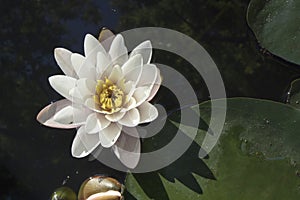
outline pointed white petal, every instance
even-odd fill
[[[110,73],[111,74],[113,67],[111,63],[105,68],[105,69],[101,75],[100,76],[100,80],[104,80],[105,78],[109,77]]]
[[[94,111],[94,110],[98,110],[97,109],[94,99],[92,98],[93,97],[89,98],[86,100],[85,105],[89,108]]]
[[[83,78],[76,81],[76,86],[72,89],[71,89],[69,93],[71,97],[72,95],[72,100],[73,102],[77,102],[82,104],[85,102],[87,98],[91,98],[95,93],[96,82],[93,80],[88,79],[84,78]]]
[[[76,83],[76,79],[68,76],[60,75],[55,75],[48,78],[49,82],[53,89],[55,90],[61,95],[67,99],[71,101],[72,101],[72,98],[69,93],[71,89],[75,87]]]
[[[123,76],[122,71],[119,65],[115,65],[112,70],[110,75],[109,76],[109,80],[113,82],[113,83],[117,83],[122,77]]]
[[[100,78],[104,72],[111,63],[110,58],[109,59],[108,55],[103,54],[102,52],[98,52],[97,56],[97,60],[96,67],[97,77],[99,77]]]
[[[114,200],[121,199],[121,195],[122,196],[120,192],[119,191],[109,190],[109,191],[97,193],[90,196],[85,200]]]
[[[130,92],[130,91],[134,90],[135,86],[135,83],[132,81],[128,81],[123,85],[122,89],[125,94],[129,94]]]
[[[73,123],[73,108],[70,104],[70,106],[67,106],[60,110],[55,114],[53,118],[54,120],[55,121],[62,124],[69,124]]]
[[[124,76],[125,81],[131,81],[135,84],[133,85],[137,85],[138,82],[141,76],[142,72],[142,66],[140,66],[142,65],[138,66],[133,69],[129,72],[125,73]]]
[[[130,55],[130,57],[131,57],[137,54],[141,54],[143,58],[144,64],[149,64],[151,59],[152,53],[152,46],[150,41],[148,40],[146,41],[145,41],[137,46],[137,47],[133,49]]]
[[[89,109],[98,113],[107,114],[109,114],[109,112],[105,111],[98,110],[98,109],[95,103],[93,98],[91,96],[89,99],[88,97],[84,103],[85,106],[89,108]]]
[[[148,86],[151,90],[155,82],[157,77],[158,69],[154,64],[147,64],[143,66],[142,72],[141,76],[137,85],[139,87],[144,86]]]
[[[71,56],[71,62],[77,75],[78,75],[78,72],[79,70],[82,66],[85,61],[85,57],[80,54],[76,53],[73,53]]]
[[[122,126],[121,126],[116,123],[111,123],[109,126],[99,132],[99,136],[101,143],[101,144],[103,147],[108,148],[115,144],[115,143],[119,137],[121,133]]]
[[[150,90],[151,91],[149,87],[146,86],[142,87],[136,88],[133,94],[133,96],[136,101],[136,106],[138,106],[142,104],[142,103],[146,101],[150,94]]]
[[[145,123],[150,122],[154,120],[158,117],[158,112],[157,108],[153,105],[146,101],[147,102],[142,103],[137,109],[139,110],[140,116],[140,123]]]
[[[135,55],[129,58],[126,62],[122,67],[123,74],[131,73],[135,68],[143,65],[143,59],[141,55],[140,54],[136,54],[138,55]]]
[[[82,78],[84,79],[80,79],[76,81],[76,87],[80,93],[82,97],[85,97],[90,96],[95,94],[96,81],[90,79]]]
[[[49,127],[67,129],[74,128],[78,127],[81,123],[77,123],[69,124],[70,123],[64,124],[60,123],[54,120],[54,115],[63,109],[67,107],[72,105],[72,102],[66,99],[62,99],[64,100],[60,100],[47,106],[40,111],[37,116],[37,121],[38,121],[42,124]]]
[[[136,101],[132,96],[126,104],[125,104],[121,110],[121,112],[127,111],[135,107],[136,107]]]
[[[156,79],[154,84],[152,88],[149,96],[147,100],[147,101],[151,101],[158,91],[160,87],[162,80],[159,69],[158,70],[158,71]]]
[[[95,57],[97,52],[101,52],[106,53],[105,49],[103,47],[99,41],[93,36],[91,34],[87,34],[85,37],[84,44],[84,49],[85,55],[86,57],[91,55],[92,53],[96,54],[94,55]]]
[[[72,98],[72,102],[76,102],[77,104],[81,104],[83,103],[85,99],[84,98],[81,94],[77,87],[72,88],[69,92],[69,94]]]
[[[93,80],[96,80],[96,55],[94,56],[91,55],[87,57],[86,58],[80,68],[76,71],[78,75],[79,78],[85,78]]]
[[[74,109],[73,112],[73,117],[74,123],[78,123],[82,124],[82,125],[86,123],[86,120],[88,116],[92,113],[94,112],[89,109],[83,104],[81,104],[73,103],[72,105]]]
[[[87,118],[86,120],[85,129],[87,132],[88,133],[96,133],[109,126],[111,122],[105,118],[103,114],[95,113],[91,113]]]
[[[74,157],[81,158],[86,156],[92,152],[100,143],[99,135],[97,134],[87,134],[85,131],[84,125],[77,130],[77,133],[73,141],[72,145],[71,152]]]
[[[98,109],[96,104],[93,98],[91,97],[87,99],[84,104],[90,109],[93,111],[99,112],[98,111]]]
[[[109,114],[105,115],[105,118],[110,121],[112,122],[116,122],[120,120],[125,114],[125,112],[115,112],[117,113]]]
[[[114,39],[112,42],[109,52],[110,55],[113,62],[113,64],[117,64],[121,66],[128,60],[128,52],[126,47],[125,46],[123,36],[122,37],[119,33]]]
[[[139,111],[135,108],[134,108],[130,110],[126,112],[126,113],[123,118],[118,121],[119,124],[129,127],[133,127],[137,126],[140,122],[140,116]]]
[[[127,132],[130,131],[130,133],[129,134],[125,133],[122,132],[122,133],[117,141],[113,147],[113,150],[115,154],[122,163],[127,167],[132,169],[136,167],[140,159],[141,146],[138,132],[137,132],[136,128],[127,128]]]
[[[71,59],[72,52],[66,49],[62,48],[55,48],[54,52],[54,56],[57,63],[61,69],[64,73],[65,75],[76,78],[76,73],[74,69],[72,64]]]

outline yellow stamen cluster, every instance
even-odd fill
[[[116,85],[109,80],[110,79],[105,78],[105,81],[99,80],[97,82],[96,89],[96,93],[94,96],[94,100],[95,102],[98,106],[100,110],[103,110],[108,112],[111,113],[115,112],[121,108],[123,104],[124,98],[124,92]]]

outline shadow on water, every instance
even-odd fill
[[[204,193],[201,187],[195,178],[193,174],[195,174],[204,178],[214,180],[216,179],[212,172],[204,162],[204,161],[197,157],[199,150],[199,145],[194,142],[191,146],[185,153],[182,157],[167,167],[158,171],[149,173],[138,174],[134,174],[133,176],[149,198],[154,199],[169,199],[168,195],[166,191],[160,176],[173,183],[175,182],[175,179],[179,181],[186,187],[199,194]],[[125,196],[130,199],[135,199],[131,194],[127,192]]]
[[[182,183],[183,185],[196,193],[201,194],[204,192],[194,176],[197,175],[206,179],[216,180],[216,178],[212,172],[202,159],[199,158],[198,155],[200,148],[199,144],[191,140],[189,136],[182,132],[172,123],[168,120],[177,121],[177,123],[180,118],[180,111],[177,112],[172,112],[167,121],[164,128],[162,129],[160,133],[150,138],[143,141],[143,152],[157,149],[163,147],[173,139],[175,133],[180,135],[182,140],[190,140],[192,143],[179,159],[167,166],[159,170],[152,172],[137,174],[132,175],[139,185],[150,199],[169,199],[168,194],[164,186],[162,179],[163,178],[172,183],[175,183],[176,180]],[[200,120],[199,125],[199,129],[207,130],[208,126],[204,120]],[[135,199],[130,192],[126,192],[125,197],[129,199]],[[189,109],[192,116],[199,117],[193,110]]]

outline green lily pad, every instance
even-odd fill
[[[245,98],[228,99],[226,122],[221,136],[217,144],[209,154],[208,158],[203,160],[198,158],[199,144],[203,143],[204,130],[199,130],[194,142],[185,154],[179,159],[169,166],[155,172],[140,174],[129,174],[126,179],[126,183],[127,192],[125,195],[126,199],[169,199],[173,200],[190,199],[201,199],[205,200],[218,199],[241,199],[245,200],[260,199],[287,199],[291,200],[300,198],[300,179],[299,175],[300,151],[300,123],[296,122],[300,120],[300,111],[292,106],[265,100],[261,100]],[[210,102],[205,102],[200,105],[201,117],[204,122],[208,123],[210,119]],[[188,136],[196,129],[187,125],[180,130]],[[226,108],[220,107],[220,111]],[[177,125],[173,121],[172,125]]]
[[[300,109],[300,79],[298,79],[294,80],[291,84],[291,85],[288,95],[288,103],[294,107]]]
[[[250,154],[255,154],[257,151],[262,152],[265,157],[270,160],[285,158],[290,158],[300,163],[300,136],[299,132],[300,128],[300,111],[292,106],[281,103],[265,100],[246,98],[233,98],[228,100],[227,109],[227,116],[223,131],[224,134],[238,130],[240,139],[247,140],[247,143],[253,143],[253,146],[249,146],[248,150]],[[210,106],[209,101],[200,105],[201,115],[205,120],[209,120],[209,116]],[[219,108],[220,110],[226,108]]]
[[[247,16],[247,20],[250,27],[253,31],[258,41],[263,48],[265,48],[272,53],[288,61],[298,64],[300,64],[300,1],[294,0],[252,0],[248,7]]]

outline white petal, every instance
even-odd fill
[[[76,78],[76,73],[72,65],[71,58],[72,52],[66,49],[62,48],[55,48],[54,52],[54,56],[57,63],[61,69],[64,73],[65,75]]]
[[[142,72],[142,66],[138,66],[136,67],[129,72],[125,73],[124,76],[125,81],[131,81],[135,84],[133,85],[137,85],[138,82],[141,76]]]
[[[146,86],[142,87],[136,88],[133,94],[133,96],[136,101],[136,106],[138,106],[142,104],[142,103],[146,101],[150,94],[150,90],[151,91],[149,87]]]
[[[150,122],[154,120],[158,117],[158,112],[157,108],[153,105],[146,101],[147,102],[142,103],[137,109],[139,110],[140,116],[140,123],[145,123]]]
[[[86,120],[85,129],[87,132],[88,133],[96,133],[102,130],[110,125],[110,121],[105,118],[103,114],[93,113],[89,115]]]
[[[96,82],[93,80],[88,79],[84,78],[83,78],[76,81],[76,86],[72,89],[71,89],[69,93],[72,97],[73,102],[77,102],[83,104],[86,100],[86,99],[91,97],[93,96],[95,92]]]
[[[122,126],[121,126],[116,123],[111,123],[109,126],[99,132],[99,137],[101,141],[101,145],[106,148],[108,148],[115,144],[115,143],[119,137],[121,133]]]
[[[94,112],[92,111],[85,106],[86,105],[73,103],[72,105],[74,109],[73,112],[73,117],[74,123],[81,123],[82,125],[86,123],[86,120],[88,116],[92,113]]]
[[[60,75],[55,75],[48,78],[49,82],[53,89],[55,90],[61,95],[67,99],[71,101],[72,101],[72,98],[69,93],[71,89],[75,87],[76,83],[76,79],[68,76]]]
[[[84,157],[91,153],[100,143],[99,135],[97,134],[87,134],[85,131],[85,129],[82,125],[78,130],[76,135],[73,141],[72,145],[71,152],[73,156],[79,158]]]
[[[135,86],[135,83],[132,81],[128,81],[123,85],[125,86],[121,89],[123,90],[125,94],[129,94],[130,92],[130,91],[134,90]]]
[[[76,81],[76,86],[78,89],[81,95],[84,97],[89,95],[93,95],[95,93],[96,81],[90,79],[82,78],[84,79],[80,79]]]
[[[94,100],[91,96],[90,98],[87,99],[84,104],[90,109],[97,112],[101,112],[99,111],[98,110],[98,109]]]
[[[137,46],[137,47],[133,49],[130,55],[130,57],[131,57],[137,54],[141,54],[143,58],[144,64],[146,64],[150,63],[151,58],[152,54],[152,46],[150,41],[148,40],[146,41],[145,41]]]
[[[85,78],[93,80],[96,80],[96,56],[93,56],[91,55],[87,57],[86,58],[83,63],[81,67],[76,71],[78,75],[79,78]]]
[[[85,57],[80,54],[76,53],[73,53],[71,56],[71,61],[75,71],[78,76],[78,74],[79,70],[82,66],[85,61]]]
[[[126,113],[123,118],[118,121],[119,124],[129,127],[134,127],[138,125],[140,121],[140,116],[139,111],[135,108],[134,108],[130,110],[126,112]]]
[[[78,126],[81,124],[63,124],[53,120],[54,115],[58,112],[67,107],[72,105],[72,102],[66,99],[62,99],[64,100],[60,100],[47,106],[40,111],[37,116],[37,121],[38,121],[42,124],[49,127],[66,129],[79,127]]]
[[[113,82],[113,83],[117,83],[122,77],[123,76],[122,71],[119,65],[115,65],[112,70],[111,74],[109,76],[109,80]]]
[[[77,87],[72,88],[69,92],[69,94],[72,98],[72,102],[75,102],[81,104],[83,103],[85,99],[83,97],[80,93]]]
[[[158,68],[158,73],[154,84],[151,91],[149,96],[147,100],[147,101],[151,101],[158,91],[160,87],[162,80],[159,70]]]
[[[55,114],[53,118],[54,120],[55,121],[62,124],[69,124],[73,123],[73,108],[70,104],[70,106],[67,106],[60,110]]]
[[[97,193],[90,196],[85,200],[108,200],[121,199],[121,195],[122,196],[120,192],[119,191],[109,190],[109,191]]]
[[[102,52],[98,52],[97,57],[97,62],[96,66],[97,76],[98,77],[100,78],[103,73],[106,69],[111,63],[111,62],[107,55],[103,54]]]
[[[135,68],[143,65],[143,59],[141,55],[140,54],[136,54],[138,55],[135,55],[129,58],[128,60],[122,67],[123,74],[131,73]]]
[[[117,113],[109,114],[105,115],[105,118],[112,122],[116,122],[120,120],[126,113],[124,112],[115,112]]]
[[[135,107],[136,107],[136,101],[132,96],[126,104],[125,104],[121,110],[121,112],[127,111]]]
[[[98,74],[100,75],[100,80],[104,80],[106,77],[109,77],[112,71],[113,67],[111,63],[105,68],[105,69],[102,74]]]
[[[93,98],[91,98],[93,97],[89,98],[85,101],[85,105],[89,108],[94,111],[97,110],[95,102]]]
[[[112,42],[109,52],[110,55],[113,62],[113,64],[117,64],[121,66],[128,60],[128,52],[126,47],[125,46],[123,36],[122,37],[119,33],[114,39]]]
[[[138,83],[138,87],[143,86],[147,86],[152,89],[153,85],[155,82],[157,77],[158,69],[154,64],[145,64],[142,69],[142,73]]]
[[[95,37],[90,34],[88,34],[85,36],[84,45],[84,49],[85,55],[86,57],[91,55],[93,52],[95,55],[93,56],[96,56],[96,54],[94,53],[101,52],[106,53],[105,49],[103,48],[101,44]]]
[[[129,134],[125,133],[122,132],[122,133],[117,141],[113,147],[113,150],[115,154],[122,163],[127,167],[132,169],[136,167],[140,159],[141,146],[138,131],[134,128],[127,128],[130,132]]]
[[[98,109],[95,102],[94,101],[94,100],[91,96],[89,99],[88,97],[84,103],[85,106],[89,108],[89,109],[98,113],[107,114],[111,113],[110,112],[98,110]]]

